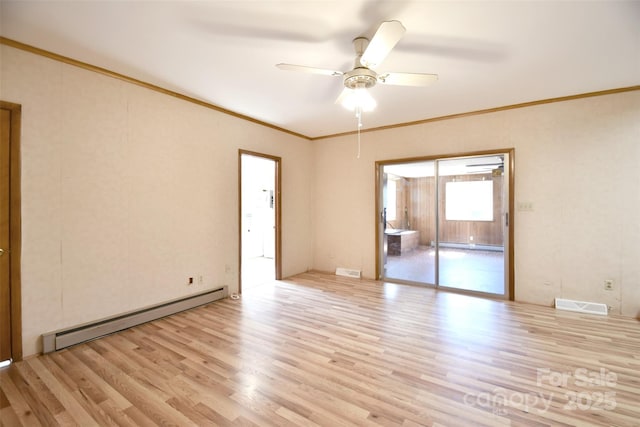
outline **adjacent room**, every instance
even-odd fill
[[[45,1],[0,0],[0,425],[132,425],[637,426],[640,418],[640,31],[640,1],[275,1]]]
[[[509,281],[508,273],[510,266],[504,249],[508,246],[509,199],[508,180],[505,184],[505,155],[508,163],[508,152],[496,155],[387,164],[381,166],[383,216],[385,217],[382,238],[382,279],[435,286],[487,294],[509,298],[509,290],[504,287]]]

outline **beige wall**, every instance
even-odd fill
[[[614,312],[632,316],[640,315],[640,173],[640,91],[526,108],[362,134],[362,157],[356,160],[357,146],[355,135],[311,142],[111,78],[1,45],[0,99],[22,104],[22,178],[23,252],[22,256],[23,344],[25,357],[40,350],[40,334],[223,285],[238,291],[238,211],[237,151],[241,148],[283,157],[283,275],[287,276],[313,268],[332,272],[337,266],[361,269],[366,277],[375,276],[374,161],[512,147],[516,148],[516,202],[533,202],[533,212],[515,212],[516,300],[550,305],[556,296],[608,303]],[[203,275],[204,285],[186,286],[186,277]],[[615,280],[615,291],[603,291],[602,281],[610,278]]]
[[[315,231],[314,268],[332,272],[337,266],[360,269],[367,278],[375,276],[375,161],[515,147],[515,202],[533,202],[534,210],[530,212],[515,212],[515,300],[549,305],[558,297],[607,303],[613,312],[631,316],[640,316],[640,110],[640,91],[631,92],[536,106],[362,134],[362,155],[358,160],[356,136],[346,136],[316,141],[313,146],[315,166],[314,193]],[[615,291],[604,291],[604,279],[614,279]],[[377,114],[384,114],[384,106],[379,106]]]
[[[312,262],[310,197],[312,158],[311,142],[131,84],[1,45],[1,100],[22,104],[22,249],[23,349],[25,357],[40,351],[40,334],[225,285],[234,293],[238,288],[238,148],[282,156],[283,198],[283,274],[287,276],[307,270]],[[187,277],[203,276],[204,285],[187,286]]]

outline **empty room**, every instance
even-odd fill
[[[437,426],[640,426],[640,11],[639,1],[419,1],[415,0],[277,1],[44,1],[0,0],[0,426],[74,425]]]

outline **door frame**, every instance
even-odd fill
[[[10,111],[10,158],[9,162],[10,172],[10,182],[9,186],[10,196],[9,206],[10,212],[10,254],[10,280],[11,342],[11,357],[14,362],[22,360],[23,355],[22,348],[22,316],[21,293],[21,184],[20,158],[21,120],[21,105],[0,100],[0,108]]]
[[[508,280],[508,300],[514,300],[515,288],[514,253],[514,223],[515,167],[515,149],[512,148],[488,150],[425,156],[385,160],[380,160],[375,162],[375,262],[376,280],[382,280],[382,269],[380,257],[381,245],[382,244],[380,236],[382,231],[381,216],[382,209],[380,197],[380,191],[381,173],[383,166],[396,164],[426,161],[446,160],[452,158],[492,155],[508,153],[508,165],[504,166],[508,168],[508,181],[509,189],[508,193],[509,201],[507,210],[508,222],[507,228],[508,240],[508,245],[505,249],[508,258],[507,262],[508,272],[507,276]]]
[[[243,149],[238,149],[238,228],[239,250],[238,254],[239,264],[238,278],[239,288],[238,293],[242,294],[242,155],[249,155],[274,161],[275,165],[275,201],[274,205],[275,223],[275,280],[282,280],[282,271],[281,256],[282,250],[281,227],[281,183],[282,179],[281,166],[282,161],[281,157],[271,155]]]

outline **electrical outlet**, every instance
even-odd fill
[[[194,281],[193,277],[189,277],[188,280],[188,285],[193,285]]]
[[[608,279],[604,280],[604,289],[607,290],[613,290],[614,288],[614,281],[611,279]]]
[[[199,285],[203,284],[203,277],[204,276],[200,275],[198,277],[198,284],[201,284]]]

